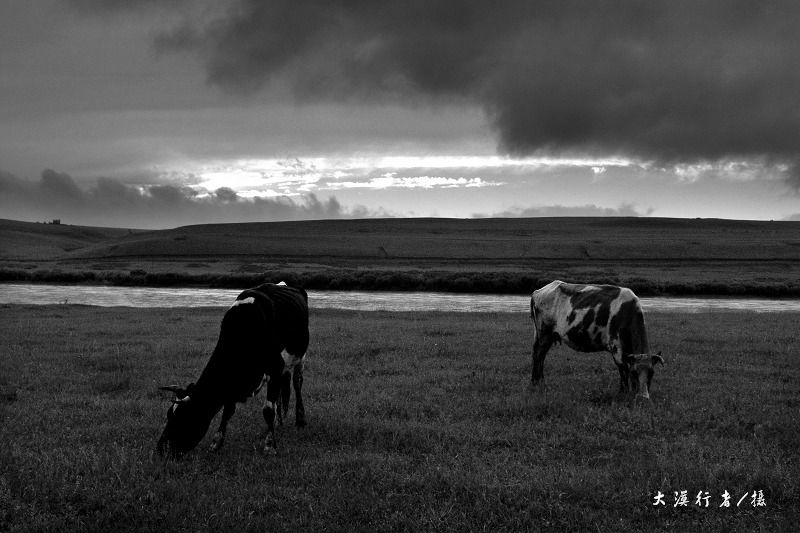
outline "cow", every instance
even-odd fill
[[[205,435],[214,416],[222,409],[220,424],[212,440],[211,451],[218,451],[223,446],[227,425],[235,411],[236,403],[243,403],[250,397],[255,396],[266,380],[267,393],[261,412],[268,426],[264,450],[269,456],[277,453],[274,429],[276,407],[281,424],[288,407],[290,396],[290,380],[293,385],[296,397],[295,424],[303,428],[306,423],[302,394],[304,360],[309,342],[307,293],[303,289],[290,287],[282,282],[278,284],[267,283],[241,292],[222,319],[219,337],[213,352],[196,383],[190,383],[186,388],[173,385],[159,388],[176,393],[167,414],[167,422],[157,445],[157,451],[162,457],[165,453],[174,458],[181,457],[196,447]]]
[[[650,355],[643,311],[638,297],[628,288],[609,285],[595,285],[573,284],[557,280],[531,293],[531,316],[535,329],[532,353],[532,385],[543,379],[543,367],[545,356],[553,344],[563,342],[576,351],[585,352],[609,351],[620,373],[620,392],[625,393],[631,388],[639,399],[649,399],[649,392],[655,363],[665,364],[660,352]]]

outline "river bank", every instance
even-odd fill
[[[507,265],[492,271],[484,265],[479,271],[463,267],[440,270],[399,266],[395,269],[297,266],[273,268],[265,265],[222,263],[207,259],[178,265],[173,261],[118,261],[112,264],[107,262],[90,265],[64,263],[50,264],[32,263],[0,267],[0,283],[59,283],[132,287],[183,287],[243,289],[268,281],[285,281],[290,284],[314,290],[406,291],[499,294],[527,294],[555,279],[578,283],[606,283],[629,287],[641,296],[724,296],[780,298],[785,297],[800,297],[800,262],[731,262],[710,264],[670,263],[647,265],[589,265],[541,264],[525,270],[516,270]]]
[[[0,284],[0,305],[54,305],[69,304],[105,307],[168,308],[228,307],[239,293],[238,289],[130,287],[42,284],[14,284]],[[345,291],[309,290],[309,304],[312,309],[335,309],[359,311],[424,312],[428,311],[469,313],[482,312],[528,314],[530,295],[463,294],[432,292],[364,291]],[[779,299],[724,297],[673,297],[658,296],[640,298],[646,312],[675,312],[692,313],[736,311],[749,311],[763,313],[800,312],[800,299],[783,298]]]

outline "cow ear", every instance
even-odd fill
[[[651,355],[652,364],[655,365],[657,361],[659,363],[663,366],[665,365],[663,357],[662,358],[661,353],[660,351],[655,355]]]

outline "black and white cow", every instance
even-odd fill
[[[533,362],[532,384],[542,379],[544,359],[548,351],[554,343],[562,342],[577,351],[584,352],[609,351],[620,373],[620,392],[633,388],[639,398],[649,399],[649,391],[655,363],[665,364],[660,352],[654,356],[650,354],[643,311],[638,297],[628,288],[606,285],[593,285],[571,284],[556,280],[533,292],[531,300],[531,315],[535,328],[532,358]]]
[[[167,414],[167,422],[157,446],[158,453],[178,457],[194,449],[205,435],[214,416],[223,408],[220,425],[212,440],[211,451],[217,451],[222,447],[228,421],[234,413],[237,401],[243,403],[259,391],[266,376],[267,391],[262,413],[268,428],[264,451],[268,454],[276,454],[274,424],[277,406],[281,423],[288,406],[290,393],[289,380],[293,382],[296,395],[296,425],[302,427],[306,424],[301,392],[302,387],[304,358],[309,341],[307,294],[303,289],[267,283],[241,293],[222,319],[221,330],[216,346],[198,380],[184,388],[173,385],[161,389],[173,391],[176,397]]]

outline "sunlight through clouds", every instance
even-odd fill
[[[734,182],[748,182],[758,180],[782,181],[786,179],[786,175],[790,170],[787,164],[779,163],[773,163],[762,161],[740,161],[725,160],[713,163],[705,162],[693,164],[682,164],[674,166],[674,173],[679,182],[693,183],[703,179],[721,179]]]
[[[420,188],[424,189],[441,188],[474,187],[499,186],[504,185],[504,182],[488,182],[484,181],[480,178],[452,178],[437,176],[395,177],[396,173],[393,172],[385,174],[378,178],[373,178],[367,181],[357,182],[330,182],[326,184],[328,189],[351,188],[363,188],[376,189],[399,188]]]
[[[280,159],[257,159],[205,164],[190,172],[199,177],[194,185],[199,193],[226,187],[236,192],[239,196],[251,198],[260,196],[271,197],[278,195],[293,196],[318,190],[364,189],[377,190],[393,188],[398,189],[432,189],[500,187],[508,183],[504,179],[496,180],[477,176],[483,169],[495,177],[505,170],[509,175],[555,168],[588,168],[596,175],[605,172],[607,167],[625,167],[636,166],[632,161],[618,158],[594,159],[568,158],[523,158],[519,159],[497,156],[470,156],[449,155],[445,156],[394,156],[337,158],[315,157],[296,157]]]
[[[277,158],[224,159],[171,165],[158,170],[150,183],[165,186],[154,190],[162,197],[177,187],[187,196],[198,200],[228,203],[291,200],[297,202],[314,195],[335,198],[345,206],[367,206],[402,216],[616,216],[689,215],[701,205],[708,211],[707,203],[697,204],[696,195],[710,187],[743,187],[750,184],[781,180],[786,168],[775,162],[725,160],[684,165],[662,165],[658,162],[619,157],[509,157],[494,155],[337,155],[331,156],[290,156]],[[650,176],[649,186],[663,201],[655,201],[652,194],[634,192],[644,176]],[[682,208],[665,211],[664,202],[675,202]],[[581,191],[582,198],[575,197],[575,191]]]

